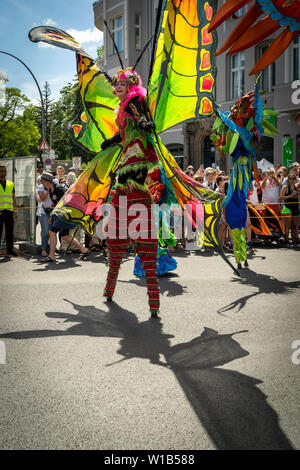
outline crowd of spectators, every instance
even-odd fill
[[[96,242],[87,236],[83,237],[83,233],[75,229],[61,228],[51,234],[51,225],[54,221],[51,217],[51,212],[56,203],[55,199],[55,192],[59,191],[60,198],[75,181],[78,175],[75,168],[71,168],[66,175],[64,166],[58,166],[55,172],[45,171],[38,177],[36,191],[38,205],[37,216],[41,229],[41,256],[48,260],[54,261],[54,251],[57,247],[57,252],[61,252],[67,248],[80,252],[83,258]],[[265,171],[258,170],[258,182],[253,178],[253,189],[248,196],[249,202],[253,204],[266,204],[271,207],[282,221],[285,231],[283,235],[282,244],[290,247],[299,246],[299,202],[300,186],[299,163],[295,163],[289,168],[278,164],[276,168],[270,168]],[[184,170],[187,175],[194,179],[207,189],[218,192],[226,196],[229,184],[230,176],[218,168],[200,166],[195,172],[194,166],[190,165]],[[224,210],[220,226],[220,238],[223,248],[228,251],[232,251],[232,242],[229,228],[226,222],[226,210]],[[252,240],[251,220],[248,214],[246,229],[247,242],[250,251],[254,251]],[[192,234],[183,233],[182,239],[178,240],[177,247],[184,247]],[[100,240],[98,247],[105,252],[104,242]],[[56,246],[58,232],[59,238],[59,247]]]
[[[269,168],[264,171],[258,168],[258,182],[253,176],[253,188],[248,195],[248,201],[253,204],[264,204],[271,208],[278,216],[282,222],[285,232],[282,237],[282,246],[296,247],[300,245],[299,234],[299,213],[300,177],[300,164],[295,162],[288,168],[279,164],[274,168]],[[186,174],[202,184],[202,186],[209,189],[226,195],[228,188],[230,176],[218,168],[206,167],[205,169],[202,164],[195,172],[194,166],[190,165],[185,170]],[[231,249],[231,241],[230,232],[226,223],[226,211],[224,211],[222,221],[220,227],[220,239],[225,249]],[[248,217],[246,231],[249,249],[253,251],[251,223],[249,215]]]
[[[97,237],[93,239],[81,231],[71,227],[63,227],[53,230],[54,221],[51,212],[61,197],[76,180],[80,172],[71,167],[66,175],[64,166],[60,165],[54,171],[46,170],[39,168],[36,186],[37,211],[36,215],[37,222],[40,226],[41,236],[41,256],[47,260],[55,261],[55,251],[60,252],[72,249],[81,253],[82,257],[86,257],[92,247],[96,247],[105,253],[105,241]],[[253,188],[248,195],[248,202],[259,206],[263,204],[272,209],[281,221],[284,228],[282,235],[282,246],[293,247],[300,246],[299,229],[300,163],[294,162],[289,168],[279,164],[274,168],[269,168],[264,171],[258,169],[258,178],[252,180]],[[201,166],[196,170],[190,165],[184,170],[187,175],[198,182],[205,188],[226,195],[229,187],[230,176],[219,168]],[[229,228],[226,222],[226,210],[224,210],[220,226],[220,239],[224,249],[232,251],[232,242]],[[248,213],[246,229],[246,234],[249,250],[253,251],[251,221]],[[177,247],[184,247],[189,239],[193,234],[182,233],[182,239],[178,240]]]
[[[57,166],[55,173],[49,170],[43,172],[38,176],[36,189],[37,209],[37,223],[40,222],[41,232],[41,255],[46,262],[56,262],[56,255],[69,249],[79,252],[81,259],[86,258],[89,253],[89,248],[80,242],[80,233],[74,225],[67,224],[63,224],[61,220],[52,215],[53,209],[68,189],[77,179],[77,172],[75,168],[71,168],[66,175],[64,166]],[[59,247],[57,246],[59,240]]]

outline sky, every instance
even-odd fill
[[[33,73],[42,89],[46,81],[50,84],[51,92],[50,99],[59,99],[61,89],[75,78],[76,70],[75,52],[40,43],[33,43],[28,38],[28,33],[33,27],[43,25],[52,25],[67,32],[73,36],[92,57],[97,57],[97,48],[103,44],[103,35],[94,25],[93,4],[95,0],[0,0],[0,50],[10,53],[22,60]],[[9,80],[6,84],[7,87],[19,88],[34,104],[38,104],[39,96],[38,89],[31,75],[19,61],[0,52],[0,71],[6,73]]]

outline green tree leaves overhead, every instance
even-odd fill
[[[0,158],[12,156],[26,156],[36,153],[41,137],[36,121],[32,118],[33,108],[28,106],[30,100],[16,88],[6,88],[5,93],[5,98],[4,103],[0,105]]]
[[[69,123],[72,122],[76,115],[82,111],[82,104],[79,90],[77,82],[75,84],[69,83],[60,91],[61,98],[51,105],[50,118],[50,137],[49,141],[51,148],[53,148],[60,159],[70,159],[75,156],[79,156],[82,158],[82,162],[87,162],[92,159],[93,155],[80,147],[72,140],[68,127]]]
[[[0,158],[12,156],[39,155],[40,151],[38,149],[42,139],[41,132],[42,127],[41,106],[36,106],[32,105],[29,99],[16,88],[6,88],[5,93],[4,102],[0,104]],[[77,82],[75,83],[69,83],[60,90],[60,98],[56,101],[50,99],[51,95],[51,90],[47,82],[45,83],[43,94],[45,109],[45,137],[52,149],[54,149],[59,159],[64,159],[68,160],[75,156],[80,156],[83,162],[87,162],[91,160],[93,155],[78,146],[72,139],[67,126],[82,109],[81,99]]]

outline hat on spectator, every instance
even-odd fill
[[[52,182],[53,182],[53,175],[52,175],[48,173],[44,173],[41,175],[41,179],[45,181]]]

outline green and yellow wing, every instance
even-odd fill
[[[220,243],[219,232],[219,227],[222,216],[222,212],[224,197],[221,193],[214,192],[203,187],[195,180],[187,175],[181,170],[172,154],[166,148],[158,136],[158,141],[159,157],[168,178],[172,186],[178,202],[182,208],[186,210],[192,220],[192,224],[196,234],[196,241],[198,248],[205,246],[216,250],[222,257],[227,264],[232,268],[235,273],[239,275],[238,272],[226,256]]]
[[[104,140],[113,136],[118,130],[115,121],[115,115],[114,110],[118,106],[119,100],[113,93],[113,89],[110,83],[110,77],[98,67],[93,58],[81,48],[80,44],[70,35],[64,31],[50,26],[38,26],[29,31],[29,39],[34,42],[44,42],[61,48],[65,48],[76,52],[78,83],[82,101],[83,109],[75,119],[69,126],[73,139],[86,150],[97,153],[101,150],[101,144]]]
[[[148,89],[149,107],[158,133],[182,122],[212,115],[214,111],[213,89],[215,81],[216,70],[213,57],[216,47],[216,35],[207,32],[216,9],[215,1],[185,0],[161,0],[159,5],[154,47],[153,49]]]
[[[73,223],[81,226],[85,231],[91,235],[94,233],[94,229],[95,223],[99,221],[103,215],[102,210],[102,205],[106,202],[114,179],[114,175],[122,154],[121,147],[117,145],[107,148],[97,155],[90,163],[64,196],[58,203],[54,210],[54,214],[69,223]]]

